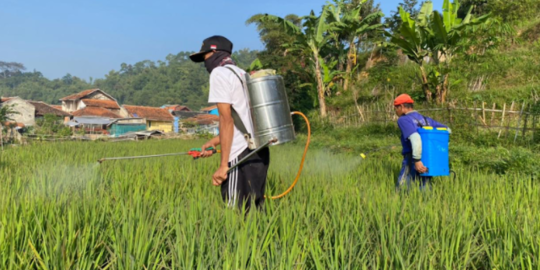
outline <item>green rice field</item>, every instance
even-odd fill
[[[266,202],[264,211],[252,211],[245,216],[237,210],[227,208],[220,198],[220,188],[211,185],[211,176],[218,165],[219,157],[195,160],[188,156],[179,156],[148,159],[96,162],[101,157],[182,152],[202,145],[203,141],[166,140],[150,142],[75,142],[49,143],[6,148],[1,155],[0,172],[0,269],[540,269],[540,182],[521,175],[488,175],[465,168],[456,168],[457,176],[455,180],[448,177],[436,178],[431,191],[397,192],[393,186],[401,165],[398,156],[362,159],[356,155],[333,153],[323,148],[310,148],[301,180],[293,191],[282,199]],[[302,141],[295,144],[272,147],[267,193],[274,196],[285,190],[294,179],[303,151]]]

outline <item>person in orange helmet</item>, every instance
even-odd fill
[[[425,126],[430,126],[436,128],[440,127],[447,128],[448,127],[428,117],[422,115],[414,110],[414,101],[408,94],[400,94],[394,101],[394,108],[396,113],[399,117],[397,123],[401,131],[401,143],[403,148],[402,153],[403,157],[402,168],[396,183],[396,188],[400,189],[403,185],[407,185],[407,188],[410,188],[411,184],[419,180],[420,189],[423,189],[430,185],[431,177],[425,176],[421,176],[422,173],[426,173],[428,169],[424,165],[421,160],[422,154],[422,140],[419,133],[417,131],[418,128]]]

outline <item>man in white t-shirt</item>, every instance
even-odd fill
[[[237,67],[231,57],[233,44],[223,36],[213,36],[204,40],[200,52],[190,55],[190,59],[195,62],[204,62],[206,68],[210,75],[210,89],[208,102],[217,104],[219,116],[219,136],[212,139],[202,146],[202,150],[221,145],[221,160],[219,169],[213,174],[213,184],[221,187],[222,198],[230,206],[237,206],[241,208],[245,205],[248,210],[253,202],[259,208],[264,202],[264,196],[269,160],[269,148],[263,149],[228,173],[228,169],[252,151],[248,146],[248,142],[245,137],[244,131],[253,136],[253,124],[250,113],[247,94],[247,87],[244,81],[245,71]],[[203,151],[201,157],[207,157],[213,154],[209,151]],[[235,123],[233,119],[235,112],[242,123]]]

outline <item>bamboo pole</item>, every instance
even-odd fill
[[[494,102],[493,104],[491,117],[490,126],[493,126],[493,122],[495,113],[496,104]]]
[[[504,103],[503,108],[502,114],[501,125],[500,124],[501,128],[499,130],[498,136],[497,138],[499,139],[502,132],[502,128],[504,125],[504,120],[506,105],[506,103]]]
[[[482,118],[483,124],[487,126],[486,122],[485,107],[485,102],[482,101]]]
[[[522,105],[521,112],[520,112],[517,124],[517,127],[518,129],[516,129],[514,140],[514,144],[516,142],[519,131],[519,126],[522,118],[524,108],[526,103],[524,102]]]
[[[536,126],[536,119],[537,117],[535,116],[538,116],[533,114],[533,121],[532,136],[533,144],[535,140]]]
[[[511,118],[510,114],[507,118],[508,118],[507,123],[506,131],[505,134],[505,138],[508,138],[510,124],[512,119]],[[514,111],[513,110],[515,103],[514,101],[513,101],[510,108],[510,111]]]
[[[529,103],[527,107],[527,112],[524,119],[524,124],[522,133],[522,137],[525,138],[527,127],[528,121],[528,117],[529,119],[531,106]]]
[[[477,107],[477,103],[475,100],[474,105],[474,109],[475,107],[474,114],[474,121],[476,128],[476,134],[478,135],[479,130],[478,125],[478,120],[477,122],[478,114],[477,116],[478,112],[476,109]]]

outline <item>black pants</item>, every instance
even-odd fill
[[[268,146],[252,156],[229,173],[227,179],[221,184],[221,191],[222,197],[229,207],[237,206],[241,209],[245,203],[246,209],[249,209],[254,201],[254,202],[257,207],[261,207],[264,202],[264,197],[267,175],[270,159],[270,154]],[[229,167],[233,166],[244,157],[253,151],[246,148],[235,160],[229,162]]]

